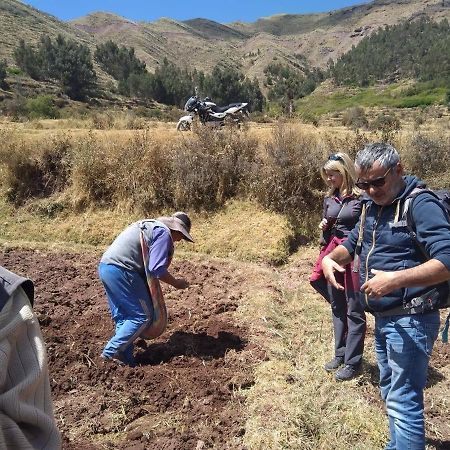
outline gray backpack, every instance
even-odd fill
[[[414,199],[419,195],[423,193],[427,193],[437,198],[443,207],[447,214],[447,219],[450,224],[450,192],[446,190],[432,190],[419,187],[414,189],[406,199],[403,210],[403,217],[410,232],[410,236],[424,257],[425,261],[429,260],[430,258],[423,245],[418,241],[412,212]],[[430,310],[435,309],[450,308],[450,281],[448,281],[440,284],[442,290],[433,289],[428,297],[430,303],[428,307]],[[442,338],[443,342],[448,342],[448,333],[450,325],[450,313],[446,319],[442,333]],[[434,296],[432,291],[436,291]]]

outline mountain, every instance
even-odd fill
[[[296,67],[301,67],[305,64],[325,68],[329,59],[335,59],[350,49],[364,37],[380,27],[414,19],[421,16],[427,16],[435,20],[450,19],[450,0],[376,0],[370,3],[319,14],[282,14],[260,19],[253,23],[236,22],[228,24],[221,24],[207,19],[194,19],[181,22],[166,18],[153,22],[138,22],[127,28],[105,21],[105,16],[92,15],[72,21],[72,25],[80,30],[89,31],[96,40],[103,42],[110,39],[122,44],[135,47],[137,55],[145,61],[149,69],[153,70],[162,58],[166,57],[176,64],[209,72],[217,63],[238,68],[251,78],[264,79],[263,71],[266,66],[274,61],[283,63]]]
[[[6,58],[8,62],[13,63],[13,53],[14,49],[18,44],[20,39],[24,39],[27,43],[37,43],[43,34],[47,34],[53,38],[60,34],[67,38],[71,38],[90,46],[95,46],[95,40],[93,36],[83,31],[70,23],[63,22],[52,16],[20,2],[16,0],[0,0],[0,27],[1,33],[0,58]]]
[[[238,68],[251,78],[264,79],[263,69],[273,61],[297,67],[312,66],[325,67],[329,59],[335,59],[350,49],[366,36],[381,27],[426,16],[435,20],[450,19],[450,0],[375,0],[369,3],[320,14],[283,14],[262,18],[252,23],[237,22],[224,24],[201,18],[184,21],[163,18],[153,22],[134,21],[106,12],[98,12],[66,23],[16,0],[0,0],[0,28],[2,32],[0,51],[0,58],[5,58],[13,64],[13,50],[21,38],[34,44],[45,33],[53,37],[60,33],[66,37],[75,39],[87,45],[93,50],[97,44],[111,39],[120,45],[134,47],[138,57],[146,62],[148,69],[152,71],[165,58],[181,66],[208,72],[217,64]]]

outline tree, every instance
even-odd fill
[[[135,56],[135,52],[134,48],[128,48],[124,46],[119,47],[117,44],[110,40],[105,43],[98,45],[94,54],[94,57],[105,71],[118,81],[126,81],[131,74],[142,74],[146,72],[146,64]]]
[[[366,86],[370,85],[379,80],[394,80],[398,78],[414,78],[421,81],[432,81],[446,87],[450,81],[450,27],[447,20],[438,23],[426,18],[415,21],[402,23],[392,26],[387,26],[365,38],[348,52],[340,57],[335,63],[329,65],[329,75],[339,84]]]
[[[41,61],[37,54],[30,45],[25,43],[24,39],[20,39],[18,47],[17,46],[14,51],[14,56],[17,66],[25,72],[32,78],[38,80],[42,79]]]
[[[51,69],[51,74],[60,82],[64,92],[72,98],[82,100],[95,89],[97,81],[96,74],[93,67],[90,51],[87,46],[80,44],[73,40],[65,40],[62,35],[58,35],[54,45],[55,49],[55,55],[54,64]]]
[[[296,99],[301,98],[311,93],[319,82],[323,80],[324,74],[318,69],[312,69],[304,68],[300,70],[284,65],[277,63],[273,63],[268,65],[264,71],[266,78],[266,85],[269,86],[268,98],[280,103],[286,111],[292,108],[292,101]]]
[[[33,78],[39,80],[45,78],[55,79],[59,82],[64,92],[72,98],[83,100],[96,86],[97,78],[93,66],[90,51],[88,47],[73,40],[66,40],[62,35],[58,35],[54,43],[48,36],[42,36],[36,52],[30,46],[21,40],[14,52],[17,65]]]
[[[4,61],[0,61],[0,88],[6,88],[6,81],[5,81],[7,74],[7,64],[5,59]]]

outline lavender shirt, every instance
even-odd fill
[[[173,243],[170,231],[165,228],[155,227],[152,233],[152,243],[149,254],[149,271],[152,276],[158,278],[167,274],[169,265],[173,254]]]

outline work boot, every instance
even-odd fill
[[[108,361],[116,363],[116,364],[124,366],[125,365],[130,367],[134,367],[136,366],[136,362],[133,357],[133,359],[129,358],[127,359],[122,352],[117,352],[114,356],[110,356],[106,355],[102,352],[101,357],[104,361]]]
[[[347,381],[352,379],[359,374],[360,370],[360,365],[355,366],[355,365],[346,364],[346,365],[338,370],[335,375],[335,379],[338,381]]]
[[[324,369],[329,372],[331,372],[337,369],[342,365],[344,364],[344,357],[340,356],[337,356],[325,364]]]

